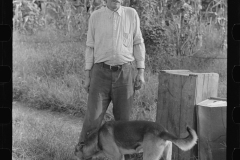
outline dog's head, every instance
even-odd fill
[[[84,143],[81,150],[80,144],[79,146],[78,144],[75,149],[75,156],[82,160],[82,159],[85,160],[89,159],[93,156],[98,153],[100,149],[99,150],[98,143],[98,130],[94,130],[90,132],[86,135],[86,137]]]

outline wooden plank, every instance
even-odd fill
[[[209,74],[203,74],[204,78],[203,79],[203,84],[202,89],[203,87],[202,94],[202,100],[200,101],[208,99],[209,98],[208,95],[209,97],[208,90],[209,85],[208,81],[209,83],[209,78],[210,78]]]
[[[186,72],[190,73],[192,71],[186,70],[162,70],[159,72],[170,73],[177,73]]]
[[[198,153],[199,153],[198,157],[202,160],[212,160],[212,157],[210,152],[209,152],[210,150],[206,147],[202,148],[201,146],[208,146],[209,140],[208,142],[207,137],[203,137],[207,140],[205,141],[200,141],[198,138],[198,144],[199,148]],[[207,117],[210,117],[210,112],[204,112],[204,110],[202,110],[202,109],[198,107],[198,111],[197,111],[199,115],[200,115],[206,125],[207,123],[208,125],[207,121]],[[201,133],[205,133],[202,135],[206,135],[211,132],[209,131],[211,130],[210,127],[206,127],[206,129],[204,130],[200,129],[203,127],[199,125],[198,126],[198,130],[201,130]],[[199,131],[198,132],[199,134]]]
[[[180,96],[181,98],[180,90],[181,92],[180,85],[180,76],[176,74],[171,74],[164,72],[160,72],[159,75],[158,99],[157,109],[157,113],[156,122],[160,123],[161,124],[168,129],[168,131],[178,136],[179,134],[179,130],[180,110]],[[173,157],[175,157],[175,159],[178,159],[178,148],[175,146],[173,146]]]
[[[219,74],[215,73],[210,73],[209,75],[208,84],[209,88],[208,86],[208,98],[213,97],[217,97],[218,95],[218,88],[219,78]]]
[[[180,119],[180,115],[181,95],[181,75],[173,74],[168,74],[170,75],[169,84],[167,90],[167,101],[169,101],[168,110],[168,131],[177,136],[180,136],[179,123]],[[179,159],[179,149],[174,144],[173,147],[172,154],[177,158],[175,159]]]
[[[172,74],[183,75],[187,76],[192,73],[191,71],[187,70],[163,70],[160,72],[169,73],[167,74]]]
[[[197,76],[198,74],[196,89],[196,99],[195,104],[197,104],[204,100],[205,100],[211,97],[215,97],[217,96],[218,88],[219,75],[216,73],[196,73]]]
[[[202,95],[203,87],[204,79],[204,75],[202,74],[196,74],[197,76],[196,86],[195,91],[195,103],[193,104],[196,104],[202,101]]]
[[[226,98],[218,97],[212,97],[209,99],[213,100],[224,101],[228,100]]]
[[[182,77],[182,81],[181,83],[182,87],[181,106],[181,119],[179,123],[180,123],[180,137],[183,137],[181,138],[188,136],[188,132],[186,131],[186,127],[187,125],[191,127],[196,130],[195,109],[195,104],[194,106],[195,98],[195,91],[196,85],[197,75],[191,75],[187,77],[185,76]],[[180,155],[179,160],[188,160],[191,158],[195,157],[197,151],[197,147],[195,150],[195,153],[193,149],[192,149],[189,151],[181,151],[179,148],[179,153]]]
[[[199,153],[199,159],[204,160],[211,159],[215,159],[224,160],[226,155],[226,146],[223,145],[226,140],[226,109],[227,103],[221,100],[220,101],[212,99],[208,99],[198,104],[197,107],[198,132],[199,140],[198,139]]]
[[[169,78],[169,74],[164,73],[160,73],[158,77],[159,84],[158,85],[158,94],[157,111],[156,122],[164,126],[165,127],[167,127],[168,115],[168,103],[169,101],[167,99],[167,89]]]

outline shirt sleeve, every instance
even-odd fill
[[[85,70],[91,70],[92,67],[94,62],[94,31],[93,16],[91,15],[89,19],[89,21],[87,35],[86,47],[85,54]]]
[[[133,39],[133,45],[139,44],[140,43],[144,43],[144,42],[141,31],[140,26],[140,20],[137,12],[134,10],[135,11],[134,18],[134,24]]]
[[[134,18],[135,16],[134,23],[135,21],[133,36],[133,54],[135,58],[136,62],[137,68],[145,68],[145,47],[144,40],[142,36],[142,34],[140,28],[140,20],[138,15],[136,11],[135,10],[135,14]]]
[[[94,48],[87,46],[85,52],[85,70],[91,70],[92,67],[94,62],[94,55],[93,57],[94,52]]]
[[[88,25],[87,38],[86,45],[90,47],[94,47],[94,26],[93,15],[95,14],[92,14],[89,19]]]
[[[137,44],[133,46],[133,54],[135,58],[136,62],[137,69],[138,68],[143,68],[144,70],[145,66],[145,47],[144,43],[140,43],[138,44]]]

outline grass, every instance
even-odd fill
[[[15,32],[13,44],[13,85],[14,83],[13,92],[13,100],[23,101],[37,108],[51,108],[54,110],[60,110],[71,112],[84,112],[84,106],[86,106],[86,95],[84,92],[82,85],[84,64],[83,63],[84,57],[83,59],[84,46],[79,42],[73,42],[49,41],[44,41],[40,38],[32,37],[32,41],[22,38],[20,40],[18,36]],[[47,37],[49,33],[45,33]]]
[[[40,112],[30,108],[15,107],[13,110],[13,130],[12,157],[15,159],[20,159],[43,160],[70,160],[73,156],[73,152],[81,129],[81,125],[73,125],[67,121],[64,122],[59,116],[53,116],[50,114],[46,114],[46,112]]]

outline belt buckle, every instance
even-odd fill
[[[114,71],[118,71],[120,68],[119,64],[118,66],[111,66],[110,64],[110,70]]]

